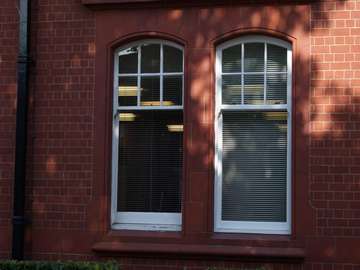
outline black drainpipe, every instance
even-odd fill
[[[16,135],[15,158],[14,187],[13,202],[13,221],[12,244],[12,259],[18,260],[22,260],[24,256],[24,235],[25,219],[24,215],[25,197],[26,156],[27,134],[27,119],[28,97],[28,83],[29,47],[29,35],[30,9],[29,4],[30,0],[19,0],[19,52],[17,64],[17,100],[16,123]]]

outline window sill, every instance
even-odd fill
[[[193,1],[189,0],[185,1],[165,0],[81,0],[82,4],[92,9],[97,9],[102,10],[102,9],[125,8],[151,7],[156,7],[183,6],[190,6],[209,5],[209,1],[203,0],[205,1]],[[213,4],[222,5],[227,4],[235,4],[230,0],[226,1],[222,0],[223,1],[214,1],[210,3]],[[238,4],[254,4],[253,0],[238,0]],[[258,0],[256,2],[257,4],[261,3],[268,4],[268,0]],[[286,3],[290,3],[294,0],[281,0],[278,2]],[[306,0],[303,2],[312,2],[316,0]]]
[[[207,245],[185,244],[164,244],[142,243],[130,243],[124,242],[111,241],[107,242],[98,242],[92,247],[93,251],[101,253],[118,253],[150,255],[153,254],[181,255],[186,256],[201,256],[222,257],[236,257],[257,258],[302,261],[305,257],[305,252],[303,248],[297,248],[289,247],[285,248],[281,247],[260,247],[233,245],[216,245],[212,244]]]

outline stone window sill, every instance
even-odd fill
[[[113,241],[97,242],[93,247],[93,251],[100,253],[123,254],[140,254],[145,255],[158,254],[177,255],[203,257],[235,257],[258,258],[280,260],[302,261],[305,257],[305,252],[303,248],[297,248],[289,247],[291,248],[277,247],[259,247],[231,245],[217,245],[211,244],[207,245],[203,244],[172,244],[164,243],[160,244],[156,243],[139,243],[141,242],[134,243]]]

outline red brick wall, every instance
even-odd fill
[[[29,144],[30,160],[28,171],[29,178],[28,193],[28,214],[31,218],[27,239],[27,256],[37,258],[63,257],[65,252],[77,254],[77,258],[82,258],[76,248],[68,249],[66,242],[74,243],[70,238],[74,235],[88,235],[86,219],[89,209],[88,204],[92,196],[94,128],[93,122],[94,108],[94,84],[95,28],[94,13],[81,5],[80,1],[52,1],[40,0],[33,3],[32,48],[32,55],[35,60],[34,75],[31,79],[31,94],[33,102],[30,125],[30,140]]]
[[[11,0],[4,0],[0,2],[0,93],[0,236],[0,258],[9,256],[10,240],[10,229],[12,199],[11,195],[12,191],[12,183],[14,169],[13,162],[14,156],[15,134],[16,94],[16,72],[17,54],[18,32],[18,19],[15,1]]]
[[[34,10],[35,21],[33,27],[33,52],[36,63],[35,70],[36,74],[31,82],[32,86],[32,99],[34,100],[31,125],[32,146],[31,165],[31,180],[32,188],[30,192],[32,216],[32,225],[34,229],[49,228],[56,230],[79,230],[84,228],[84,222],[86,215],[86,205],[92,193],[91,181],[92,177],[93,134],[94,56],[94,14],[85,8],[77,1],[37,1],[37,6]]]
[[[330,1],[324,3],[314,4],[312,10],[312,30],[311,34],[312,46],[311,113],[311,135],[310,170],[311,184],[310,188],[311,202],[315,215],[314,225],[316,230],[317,241],[323,241],[322,249],[327,251],[327,260],[343,261],[358,263],[360,228],[360,126],[359,120],[360,104],[360,1]]]
[[[314,5],[312,12],[312,66],[313,74],[311,84],[311,179],[311,190],[313,207],[316,214],[315,226],[317,235],[321,236],[342,237],[360,237],[360,119],[359,115],[360,107],[360,1],[349,1],[347,2],[331,2]]]
[[[97,188],[94,184],[95,174],[95,131],[94,120],[96,35],[95,13],[81,5],[80,0],[33,0],[31,54],[35,61],[32,66],[30,85],[31,106],[29,116],[29,137],[27,201],[27,209],[33,223],[28,226],[26,250],[28,258],[41,259],[95,259],[100,257],[91,251],[91,245],[102,237],[98,232],[103,230],[96,222],[92,223],[94,204],[92,200],[97,192]],[[360,1],[328,1],[311,3],[311,22],[303,22],[301,14],[288,21],[289,27],[311,23],[306,29],[311,41],[311,55],[300,55],[304,61],[311,59],[310,121],[303,130],[304,136],[310,136],[309,163],[309,201],[302,202],[310,205],[313,212],[312,229],[313,233],[305,238],[306,259],[304,263],[259,263],[270,269],[356,270],[360,268],[360,59]],[[16,64],[18,33],[17,1],[2,0],[0,4],[0,248],[0,257],[9,257],[11,235],[10,230],[12,180],[13,174],[16,84]],[[235,267],[258,265],[244,262],[240,259],[234,261],[202,259],[198,260],[177,258],[170,259],[138,258],[127,256],[119,260],[129,269],[177,269],[200,270],[209,265]]]

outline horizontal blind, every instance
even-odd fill
[[[241,54],[242,48],[241,50],[241,45],[237,45],[223,50],[222,55],[222,71],[223,73],[232,72],[241,72],[241,62],[242,64],[241,58]]]
[[[286,198],[287,142],[287,112],[257,112],[235,111],[223,111],[222,146],[223,144],[222,171],[222,220],[241,221],[286,222]]]
[[[247,43],[245,44],[244,45],[244,71],[247,72],[263,72],[264,70],[264,48],[265,44],[263,43]]]
[[[165,212],[176,213],[181,212],[181,189],[183,150],[183,119],[182,110],[173,110],[165,111],[159,110],[139,111],[134,110],[130,111],[121,111],[119,115],[119,140],[118,181],[118,211],[131,212]]]
[[[223,75],[222,78],[222,98],[223,104],[241,104],[242,100],[242,90],[241,79],[241,75]]]
[[[244,78],[244,103],[247,104],[255,104],[255,105],[264,103],[264,75],[245,75]]]
[[[176,76],[173,75],[169,76],[164,76],[163,79],[163,105],[165,106],[170,105],[182,105],[182,93],[183,83],[182,85],[183,80],[182,75],[180,76]]]
[[[136,47],[131,47],[126,49],[119,52],[119,63],[118,70],[119,68],[119,73],[123,74],[132,73],[137,73],[138,69],[138,48]]]
[[[286,104],[287,102],[287,74],[267,74],[267,104]]]
[[[267,44],[267,71],[270,72],[286,72],[287,70],[287,49],[282,47],[271,44]]]
[[[145,44],[141,46],[141,73],[155,73],[160,72],[160,44]]]

